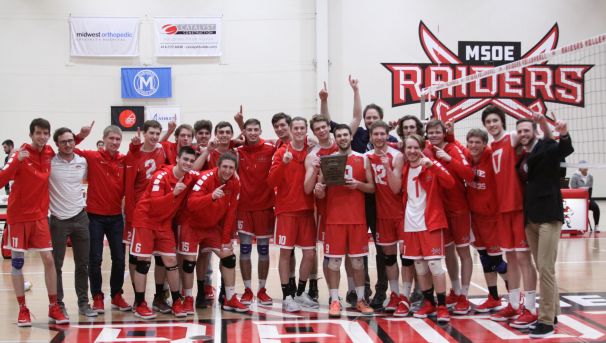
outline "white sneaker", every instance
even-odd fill
[[[301,308],[299,304],[290,296],[285,299],[284,299],[282,303],[282,310],[290,313],[297,312],[301,311]]]
[[[29,281],[25,281],[24,284],[24,291],[26,292],[30,290],[31,290],[32,287],[32,283]]]
[[[316,309],[320,308],[319,307],[319,303],[311,298],[308,293],[304,292],[299,296],[295,296],[294,299],[300,306],[305,307]]]

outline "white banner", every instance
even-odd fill
[[[576,198],[564,198],[563,201],[564,217],[564,221],[563,225],[561,229],[565,231],[568,230],[572,230],[585,231],[587,227],[587,208],[588,204],[586,199]]]
[[[193,57],[208,56],[220,56],[222,52],[220,44],[221,38],[221,17],[196,17],[194,18],[155,18],[156,46],[156,56],[189,56]]]
[[[138,38],[139,34],[139,18],[134,18],[70,17],[71,56],[102,57],[114,57],[139,56]]]
[[[145,106],[145,120],[154,120],[158,121],[162,125],[163,131],[166,131],[168,127],[168,123],[173,120],[178,126],[180,123],[180,107],[154,106]]]

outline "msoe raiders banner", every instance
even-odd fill
[[[156,56],[188,56],[192,57],[213,56],[221,56],[221,50],[220,42],[221,38],[221,17],[199,17],[197,18],[155,18],[156,46]]]
[[[71,56],[100,57],[115,57],[138,56],[139,52],[138,46],[139,22],[139,18],[113,18],[91,17],[70,17],[70,30]]]

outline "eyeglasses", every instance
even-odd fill
[[[70,144],[70,145],[75,143],[75,140],[73,139],[69,139],[67,140],[62,140],[58,141],[58,144],[61,145],[66,145]]]

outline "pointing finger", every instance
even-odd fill
[[[243,109],[242,105],[240,105],[240,109],[239,113],[243,113]]]
[[[94,119],[91,123],[90,128],[92,129],[95,123],[95,121]]]
[[[227,184],[222,184],[222,185],[216,188],[217,189],[222,190],[226,185]]]
[[[327,86],[326,81],[323,82],[324,88],[322,89],[327,90]]]

